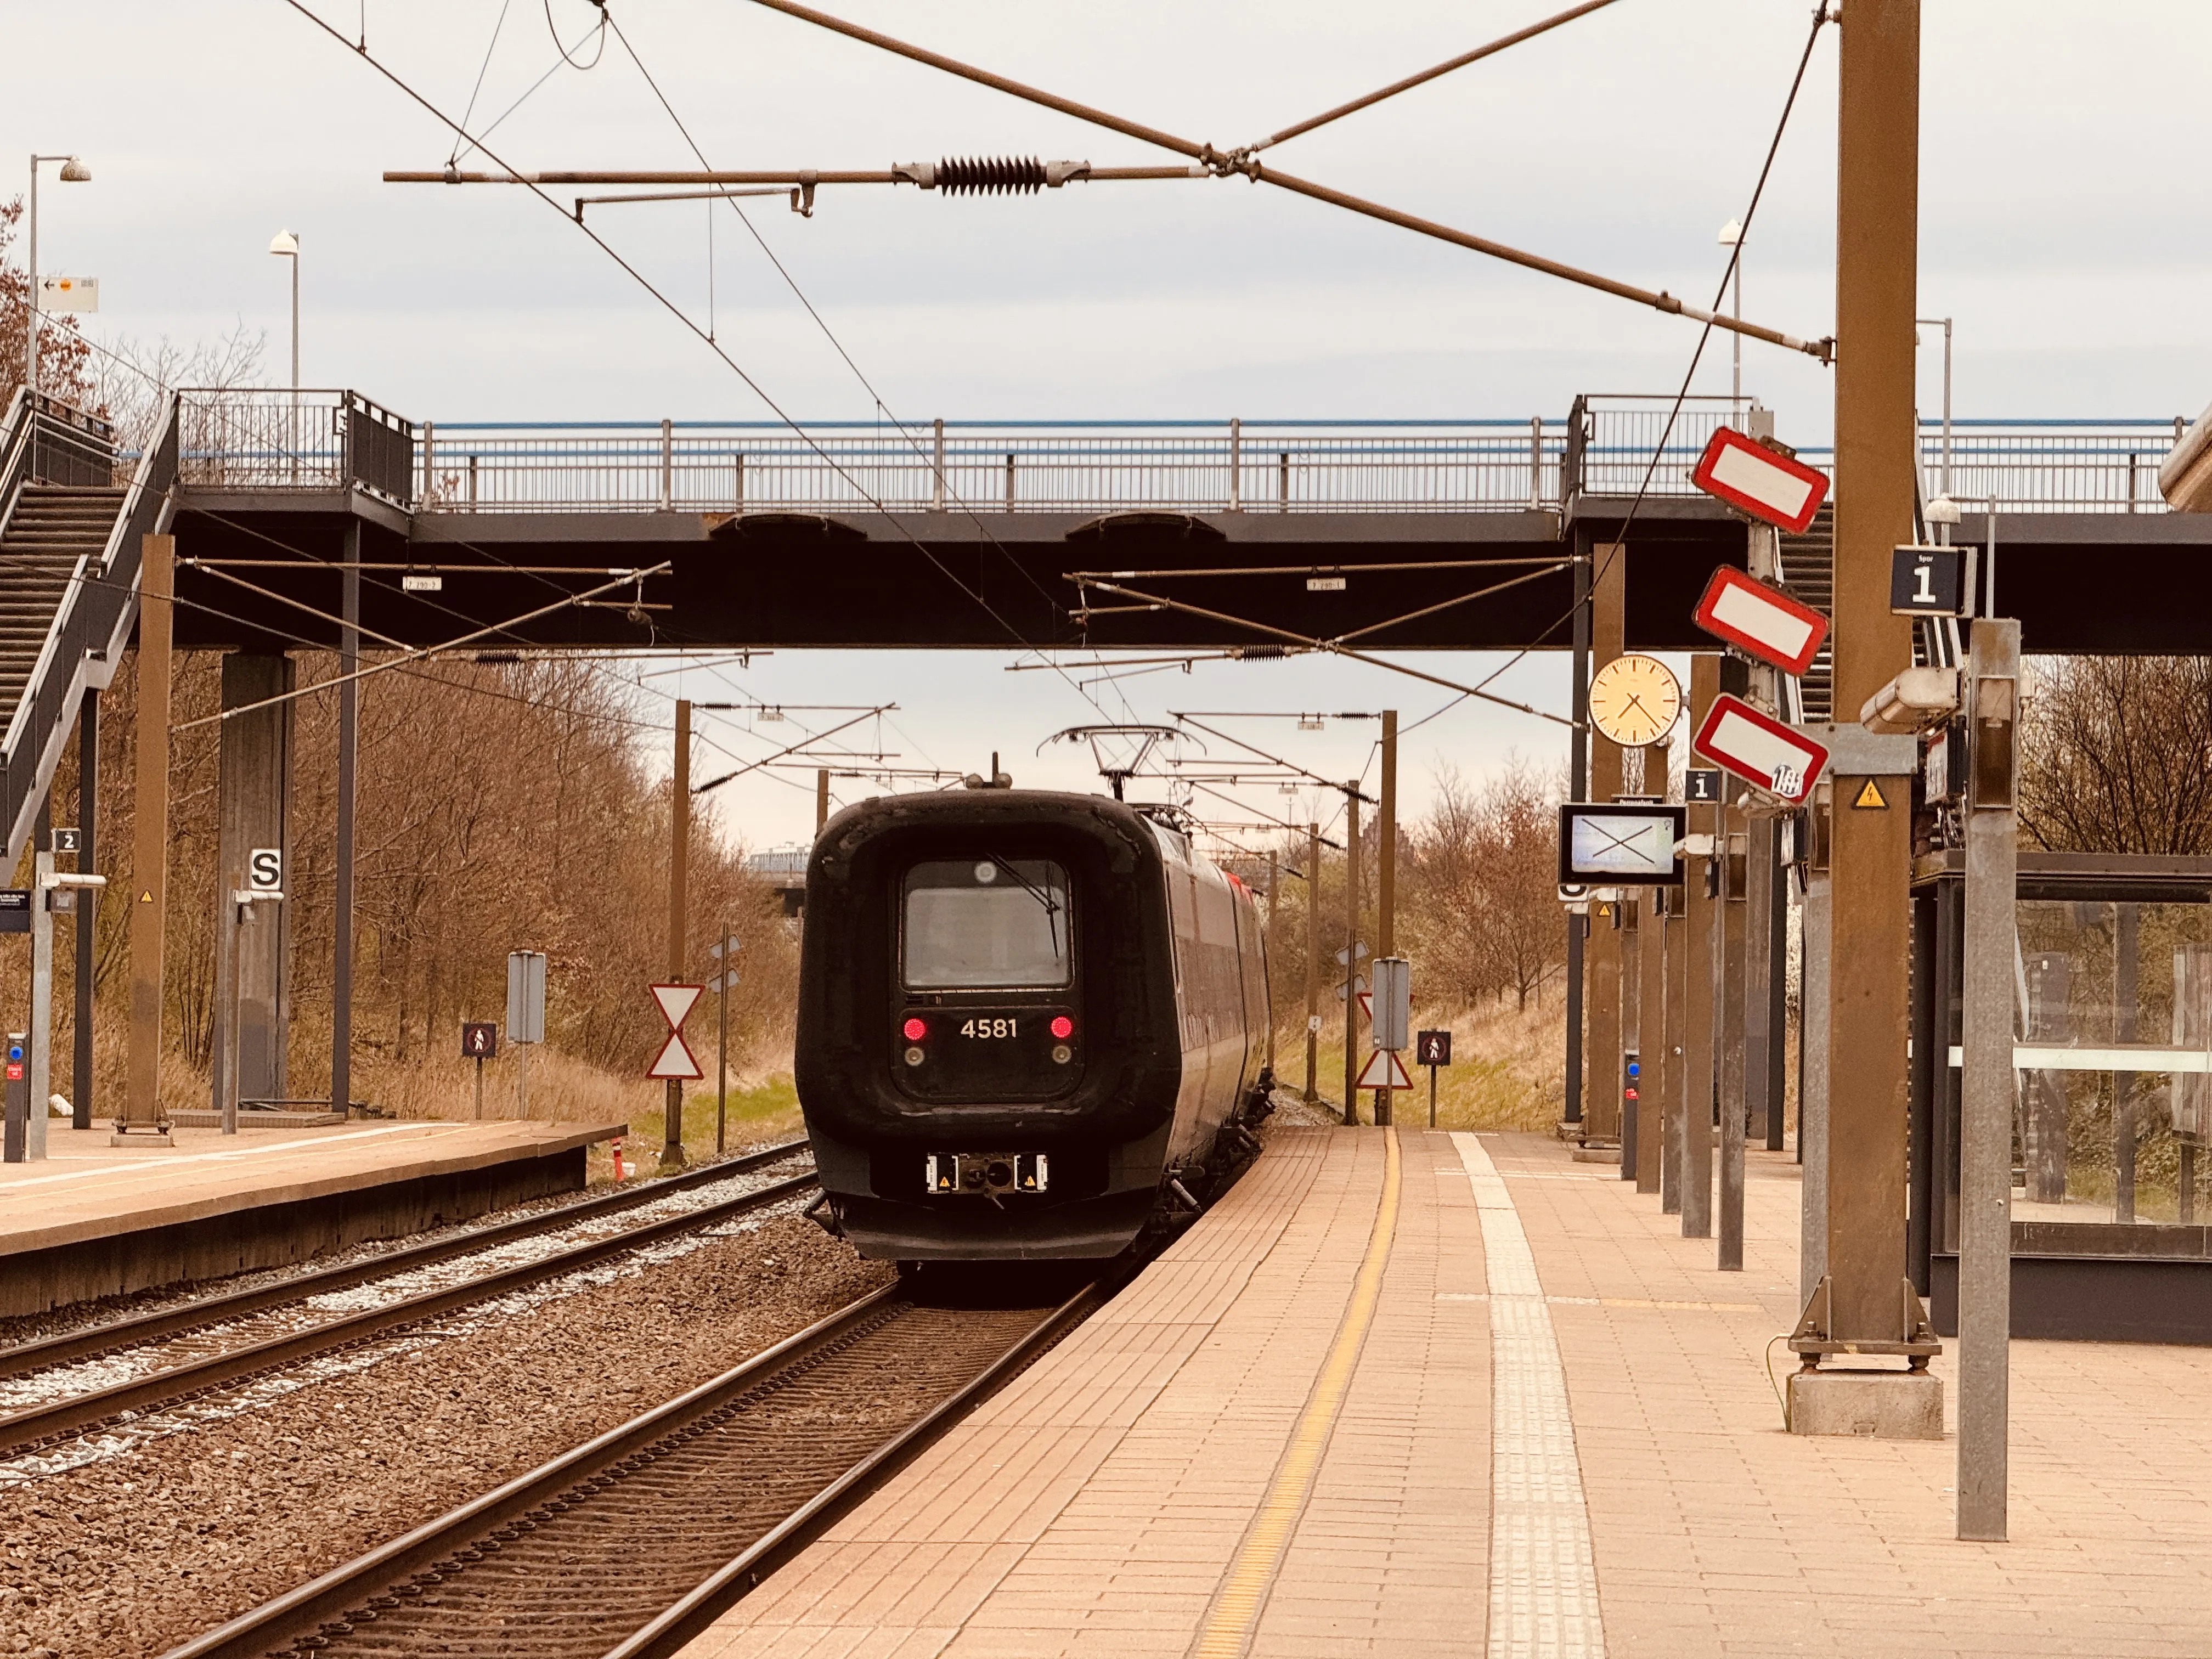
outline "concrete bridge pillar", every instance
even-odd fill
[[[241,929],[230,926],[230,894],[246,886],[248,854],[253,848],[280,848],[288,892],[293,874],[289,830],[295,702],[289,700],[223,721],[219,741],[219,835],[216,903],[217,1020],[227,1018],[235,987],[239,1021],[237,1097],[245,1100],[286,1098],[291,901],[265,908]],[[235,652],[223,656],[220,706],[238,709],[294,690],[296,665],[288,655]],[[214,1103],[219,1112],[225,1097],[225,1043],[214,1044]]]

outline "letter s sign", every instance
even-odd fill
[[[277,892],[282,890],[282,850],[272,848],[252,848],[248,854],[247,873],[249,888],[255,891]]]

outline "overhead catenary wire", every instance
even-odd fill
[[[1243,176],[1510,263],[1672,314],[1680,314],[1815,357],[1825,363],[1832,361],[1833,339],[1810,341],[1725,315],[1716,307],[1700,310],[1662,291],[1654,292],[1467,232],[1267,167],[1248,152],[1224,151],[1048,92],[789,0],[751,0],[752,3],[1079,119],[1193,158],[1219,177]]]
[[[683,326],[711,351],[785,425],[863,500],[898,529],[921,556],[1003,628],[1018,645],[1031,643],[988,600],[961,580],[870,489],[825,449],[714,339],[656,284],[588,225],[573,219],[543,187],[526,181],[525,187],[587,238]],[[446,127],[459,132],[459,125],[432,100],[373,54],[356,48],[301,0],[283,0],[292,10],[356,55],[400,93]],[[494,163],[510,173],[515,172],[505,160],[479,141],[476,146]],[[1096,708],[1100,705],[1079,688],[1079,694]]]

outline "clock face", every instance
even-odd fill
[[[1680,682],[1662,662],[1646,654],[1626,654],[1607,662],[1594,676],[1589,695],[1589,716],[1601,735],[1623,748],[1641,748],[1653,744],[1673,729],[1681,708]]]

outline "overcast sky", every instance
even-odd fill
[[[381,185],[383,168],[440,167],[454,141],[430,115],[283,1],[0,0],[0,155],[78,151],[95,180],[42,192],[42,264],[102,279],[98,336],[198,341],[239,326],[268,331],[270,371],[282,374],[286,272],[263,250],[280,226],[302,239],[307,381],[352,386],[417,420],[763,416],[752,393],[561,215],[520,191]],[[761,202],[750,222],[898,417],[1561,416],[1577,391],[1671,391],[1695,342],[1695,327],[1241,180],[1081,185],[1016,200],[953,199],[901,188],[825,189],[811,221]],[[2212,333],[2203,320],[2203,65],[2212,59],[2212,8],[2184,1],[1949,0],[1926,8],[1920,310],[1957,317],[1957,407],[1966,415],[2193,415],[2212,392]],[[1717,227],[1741,212],[1805,37],[1811,8],[1791,0],[1623,0],[1554,33],[1270,153],[1284,167],[1504,240],[1705,301],[1721,274]],[[828,1],[857,21],[1226,149],[1538,17],[1557,0],[1352,8],[1294,0],[1192,4]],[[979,152],[1154,164],[1162,154],[734,0],[615,0],[631,45],[712,163],[725,167],[864,167]],[[796,703],[897,701],[902,755],[978,770],[998,747],[1020,781],[1085,783],[1085,763],[1036,743],[1096,710],[1051,674],[1007,675],[997,657],[781,653],[742,676],[750,692]],[[548,21],[592,64],[593,8],[578,0],[316,0],[322,14],[417,92],[480,130],[560,61]],[[1831,330],[1835,39],[1821,41],[1746,253],[1746,313],[1808,337]],[[521,168],[692,166],[683,138],[617,41],[588,70],[561,67],[497,126],[489,148]],[[726,349],[789,411],[821,419],[870,414],[869,395],[726,208],[714,235],[714,325]],[[1436,708],[1439,696],[1374,670],[1225,667],[1121,682],[1133,708]],[[605,209],[605,234],[672,300],[703,321],[709,301],[706,207]],[[1443,763],[1480,775],[1511,751],[1553,764],[1560,728],[1469,705],[1408,740],[1409,786]],[[1744,374],[1798,443],[1826,441],[1829,384],[1816,364],[1750,344]],[[805,794],[765,781],[732,787],[726,822],[758,845],[811,827]],[[1269,734],[1332,776],[1363,764],[1372,728]],[[1508,677],[1514,695],[1564,708],[1564,663],[1543,659]],[[704,673],[653,683],[712,699],[728,686]],[[1939,398],[1940,355],[1923,349],[1923,407]],[[1726,388],[1726,343],[1709,354],[1701,388]]]

